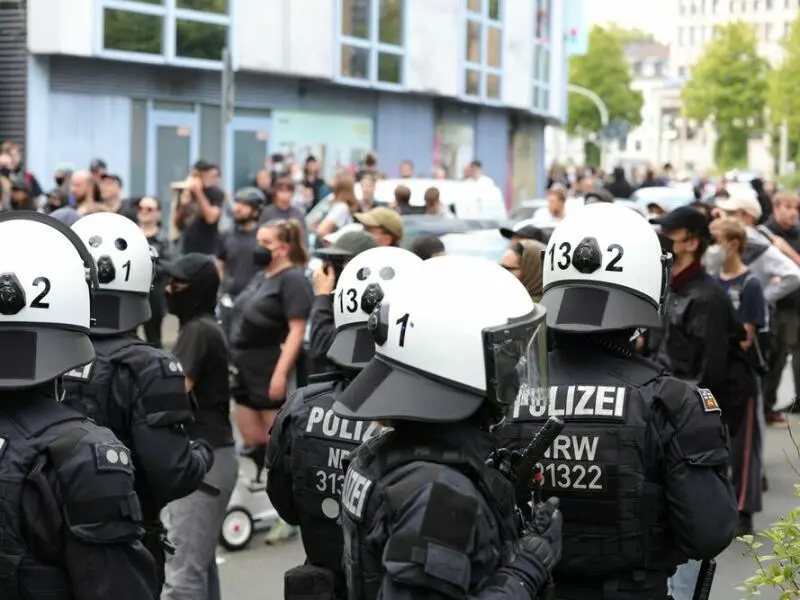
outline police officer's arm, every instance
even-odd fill
[[[201,447],[191,441],[184,428],[193,418],[192,408],[185,390],[183,369],[175,367],[180,363],[173,357],[156,356],[150,359],[132,380],[134,402],[131,426],[132,444],[151,497],[158,507],[192,493],[197,489],[210,465],[210,458],[207,446]]]
[[[294,499],[292,478],[290,464],[291,458],[291,408],[299,394],[303,393],[299,390],[292,394],[279,412],[270,431],[270,436],[266,454],[266,467],[269,472],[267,480],[267,493],[273,506],[283,520],[292,525],[297,525],[299,521]]]
[[[309,353],[312,358],[317,360],[326,357],[328,352],[332,345],[336,334],[334,321],[333,304],[333,296],[329,294],[323,295],[316,295],[313,300],[310,319],[310,330]]]
[[[395,510],[389,538],[383,553],[385,573],[379,596],[384,600],[414,600],[420,598],[423,591],[425,599],[528,600],[536,598],[538,590],[547,580],[547,570],[534,558],[525,554],[506,567],[501,567],[501,551],[498,547],[498,530],[493,513],[470,481],[462,474],[442,468],[437,479],[420,487],[416,493]]]
[[[691,322],[690,326],[695,335],[703,341],[703,355],[701,368],[698,380],[699,384],[712,390],[724,389],[728,371],[728,356],[730,340],[730,334],[729,317],[732,311],[729,300],[725,297],[723,292],[709,297],[695,300],[692,305]]]
[[[139,540],[143,532],[140,523],[142,516],[137,496],[134,491],[134,475],[129,451],[106,428],[92,428],[74,447],[73,451],[54,470],[63,506],[64,541],[63,560],[72,587],[75,600],[150,600],[158,597],[158,587],[155,564],[152,557]]]
[[[712,558],[724,550],[734,538],[738,522],[738,508],[734,492],[728,478],[729,452],[727,432],[720,418],[721,413],[715,398],[707,389],[700,390],[676,379],[662,378],[652,392],[657,399],[654,416],[663,459],[663,483],[672,537],[679,550],[688,557],[694,559]]]

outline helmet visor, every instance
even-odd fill
[[[544,311],[538,307],[532,313],[507,325],[485,330],[484,335],[487,372],[487,399],[501,405],[510,405],[523,400],[525,404],[543,402],[548,383],[548,367],[546,343],[546,326],[544,320]]]

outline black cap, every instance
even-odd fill
[[[101,180],[110,180],[114,181],[121,187],[123,187],[123,182],[120,176],[106,173],[101,178]]]
[[[93,159],[90,164],[90,171],[95,172],[99,170],[106,170],[107,166],[105,162],[101,159]]]
[[[501,235],[508,239],[515,237],[528,240],[534,240],[543,243],[547,243],[544,233],[541,229],[532,225],[526,225],[516,230],[504,227],[499,229]]]
[[[378,246],[377,242],[373,236],[363,231],[350,231],[339,236],[332,246],[325,248],[321,248],[315,251],[314,255],[322,259],[334,257],[353,257],[362,252]]]
[[[189,253],[172,262],[159,263],[159,268],[164,274],[177,280],[191,283],[212,276],[219,280],[219,274],[215,264],[211,256],[199,253]]]
[[[661,217],[650,219],[650,223],[659,225],[666,230],[686,229],[690,233],[696,234],[702,237],[710,237],[709,226],[708,220],[704,214],[695,208],[688,206],[682,206]]]

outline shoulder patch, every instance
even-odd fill
[[[85,365],[72,370],[64,374],[62,378],[69,380],[73,380],[85,382],[90,381],[95,362],[93,361]]]
[[[355,521],[360,522],[363,517],[369,495],[373,486],[373,481],[355,470],[351,465],[347,471],[343,485],[342,494],[342,505],[346,513]]]
[[[176,357],[163,357],[158,359],[164,377],[179,377],[184,378],[185,376],[182,365]]]
[[[2,459],[2,457],[7,447],[7,439],[5,438],[0,437],[0,459]]]
[[[698,388],[698,392],[702,403],[703,409],[706,413],[713,412],[721,412],[721,409],[712,393],[709,389],[702,388]]]
[[[133,469],[130,451],[122,444],[99,443],[94,445],[96,464],[98,471],[119,471],[127,473],[132,473]]]

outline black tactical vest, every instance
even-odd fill
[[[415,461],[450,466],[470,478],[493,512],[499,532],[499,550],[506,560],[510,558],[518,538],[515,521],[513,491],[505,477],[482,462],[456,448],[409,444],[402,436],[389,434],[375,438],[358,448],[352,458],[352,467],[347,470],[342,492],[342,518],[344,525],[344,562],[350,599],[372,600],[377,598],[384,575],[383,560],[384,545],[376,546],[376,540],[369,538],[370,524],[385,518],[392,519],[392,512],[397,509],[422,486],[430,482],[436,475],[435,470],[422,468],[407,479],[395,484],[391,490],[381,488],[381,480],[393,470]]]
[[[26,480],[40,474],[46,462],[56,465],[60,464],[62,455],[68,454],[76,441],[75,436],[81,437],[86,431],[78,427],[87,420],[75,411],[51,401],[4,410],[0,415],[0,597],[4,600],[33,600],[41,598],[52,600],[73,599],[72,588],[66,572],[59,563],[58,548],[53,548],[51,557],[33,556],[25,541],[21,525],[23,518],[23,488]]]
[[[122,406],[112,393],[112,386],[116,370],[120,364],[124,362],[131,349],[135,351],[146,344],[140,340],[125,337],[103,339],[101,343],[95,343],[95,361],[73,370],[62,376],[65,391],[64,404],[94,420],[97,424],[107,427],[113,431],[119,440],[129,448],[133,447],[130,434],[130,420],[131,406]]]
[[[652,421],[654,398],[642,387],[661,376],[661,370],[654,363],[638,358],[622,358],[600,352],[574,358],[557,349],[550,354],[550,389],[546,403],[531,406],[526,398],[515,403],[510,422],[498,432],[500,446],[523,449],[550,415],[561,417],[567,424],[543,458],[543,496],[558,496],[564,517],[563,554],[554,574],[557,587],[572,587],[577,580],[632,579],[636,581],[649,578],[647,572],[657,571],[665,579],[663,572],[676,564],[669,552],[664,494],[659,477],[657,446]]]
[[[340,588],[344,587],[342,568],[342,531],[338,522],[340,511],[340,499],[344,477],[343,461],[362,443],[374,437],[382,428],[376,423],[343,419],[333,413],[332,406],[346,384],[342,380],[309,385],[300,391],[302,396],[293,403],[292,428],[291,468],[294,492],[304,546],[310,563],[333,570],[340,579]]]

